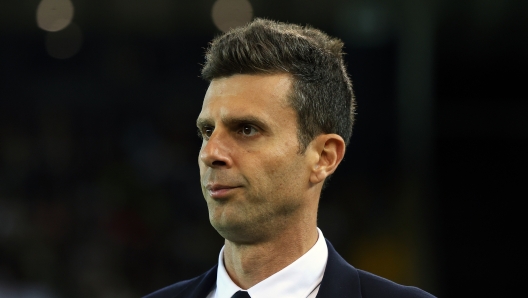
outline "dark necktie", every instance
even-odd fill
[[[232,297],[233,298],[251,298],[247,291],[239,291],[235,293]]]

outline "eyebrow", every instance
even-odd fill
[[[212,126],[213,121],[211,119],[207,118],[198,118],[196,122],[196,126],[199,128],[201,128],[205,126]]]
[[[230,127],[237,126],[243,124],[252,124],[257,126],[261,129],[265,131],[269,130],[269,125],[268,125],[258,117],[247,115],[248,116],[232,117],[223,117],[221,122]],[[214,121],[210,118],[198,118],[196,124],[199,129],[205,126],[214,126]]]

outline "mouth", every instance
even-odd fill
[[[223,199],[229,196],[232,192],[236,190],[240,186],[231,186],[216,184],[212,184],[205,186],[208,191],[211,198],[216,199]]]

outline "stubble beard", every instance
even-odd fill
[[[229,206],[218,206],[221,204],[229,204],[230,202],[223,203],[213,202],[208,203],[210,223],[223,238],[232,242],[242,244],[253,244],[266,241],[278,234],[286,228],[294,217],[300,212],[301,206],[298,200],[283,199],[275,206],[273,199],[257,199],[255,200],[247,200],[245,203],[250,205],[242,206],[230,206],[235,210],[222,210],[218,212],[217,207],[222,208],[226,208]]]

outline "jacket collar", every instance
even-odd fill
[[[350,298],[362,298],[358,271],[344,260],[336,251],[329,241],[326,240],[328,251],[328,258],[326,267],[319,291],[316,298],[333,298],[337,297]],[[216,282],[217,272],[217,264],[215,266],[191,283],[175,297],[202,298],[207,296],[213,288]]]
[[[217,264],[215,266],[197,278],[195,282],[192,283],[173,298],[187,297],[185,298],[202,298],[207,297],[213,288],[216,282],[217,274]]]
[[[328,258],[326,267],[319,291],[316,297],[321,298],[339,297],[348,298],[361,298],[360,278],[357,269],[356,269],[345,261],[336,251],[328,240],[326,240],[328,251]]]

